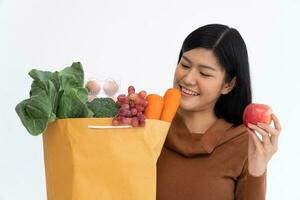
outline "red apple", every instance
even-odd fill
[[[254,103],[247,105],[244,111],[243,116],[243,122],[246,127],[248,127],[248,123],[255,124],[256,126],[258,122],[262,123],[271,124],[272,119],[271,114],[272,114],[272,110],[269,106],[264,104],[259,104]]]

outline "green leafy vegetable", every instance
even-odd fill
[[[52,111],[51,103],[49,98],[46,94],[45,91],[41,91],[39,94],[31,96],[31,98],[23,101],[19,103],[16,107],[16,111],[18,114],[24,126],[25,126],[29,133],[33,135],[37,135],[41,133],[46,127],[48,122],[55,120],[55,115]]]
[[[59,76],[60,85],[61,89],[66,90],[73,88],[82,87],[83,87],[84,81],[84,74],[82,66],[80,62],[79,62],[71,64],[71,67],[67,67],[61,71],[60,71],[58,76]]]
[[[92,117],[92,115],[88,108],[86,103],[87,101],[87,96],[88,94],[87,89],[83,88],[70,88],[72,89],[65,90],[61,97],[59,104],[58,114],[58,118],[66,118],[87,117]]]
[[[57,108],[58,104],[58,92],[55,87],[53,82],[51,80],[43,81],[35,80],[32,82],[30,94],[31,96],[38,95],[42,92],[45,92],[47,97],[48,97],[51,103],[52,111],[54,113],[56,113]]]
[[[83,87],[84,79],[84,74],[82,66],[80,62],[74,62],[71,66],[66,68],[59,72],[55,71],[56,72],[43,71],[35,69],[31,70],[29,74],[33,81],[31,85],[30,98],[22,101],[17,105],[15,109],[23,124],[30,134],[34,135],[38,135],[46,129],[49,122],[53,121],[57,118],[91,117],[94,113],[88,108],[87,104],[88,91]]]

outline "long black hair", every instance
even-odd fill
[[[181,57],[184,52],[197,48],[204,48],[212,50],[212,51],[218,60],[220,64],[226,71],[225,80],[226,83],[232,80],[232,78],[236,77],[236,84],[232,91],[225,95],[221,95],[217,101],[214,110],[215,113],[218,118],[222,118],[236,126],[242,124],[243,112],[247,105],[252,102],[252,97],[250,77],[248,55],[246,45],[240,34],[236,29],[220,24],[209,24],[199,28],[190,33],[184,40],[180,53],[178,63],[180,62]]]

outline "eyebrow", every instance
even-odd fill
[[[216,71],[216,69],[210,66],[201,64],[196,65],[199,67],[206,68],[211,70]],[[186,61],[187,59],[187,62],[192,63],[192,61],[188,58],[186,56],[182,55],[182,59],[183,57]]]

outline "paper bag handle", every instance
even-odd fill
[[[93,129],[114,129],[118,128],[116,129],[125,128],[132,128],[132,126],[130,125],[116,126],[102,126],[92,125],[88,125],[88,128]]]

